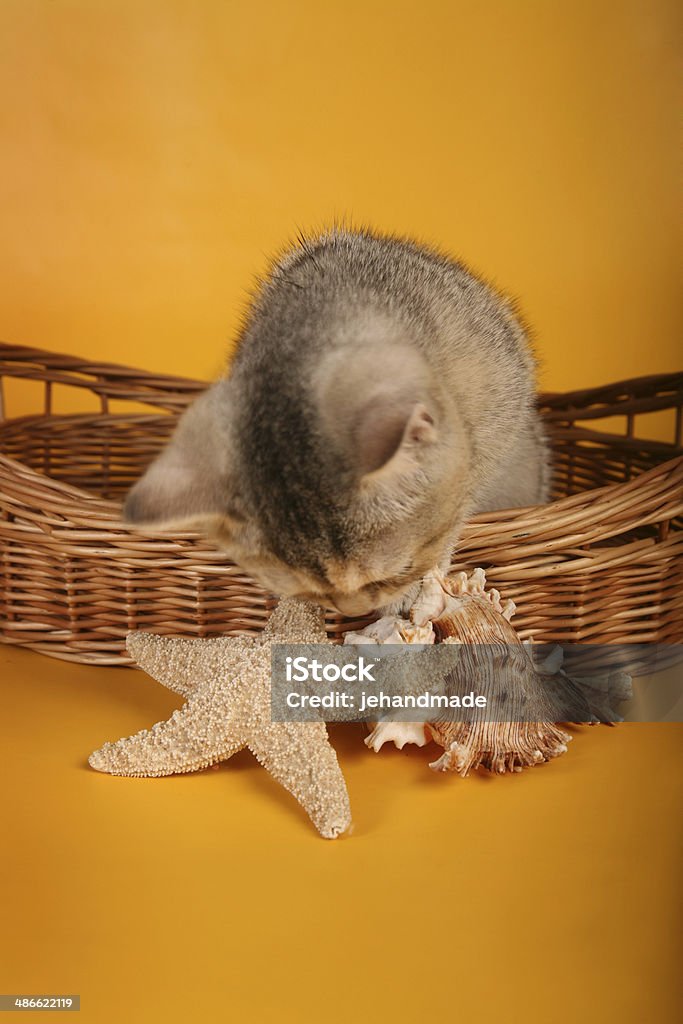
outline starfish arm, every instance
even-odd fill
[[[348,793],[335,751],[329,742],[324,722],[288,723],[261,722],[250,735],[248,745],[253,754],[275,779],[297,799],[323,837],[333,839],[347,831],[352,824]]]
[[[191,639],[162,636],[146,632],[129,632],[126,639],[126,648],[138,665],[149,675],[172,691],[186,698],[199,686],[225,674],[232,666],[237,672],[245,650],[254,644],[250,638],[221,637],[206,639]]]
[[[235,721],[228,718],[220,703],[212,706],[212,693],[202,690],[174,713],[168,721],[156,723],[150,730],[144,730],[113,743],[106,743],[89,757],[89,764],[96,770],[113,775],[147,777],[164,776],[195,771],[228,758],[245,746],[242,731]]]
[[[169,689],[186,697],[185,705],[164,722],[113,743],[107,743],[90,755],[89,764],[98,771],[123,776],[161,776],[194,771],[230,757],[235,752],[247,745],[265,768],[300,802],[323,837],[335,838],[351,826],[348,792],[324,723],[272,723],[270,703],[270,660],[272,643],[329,643],[324,626],[324,613],[318,606],[283,599],[263,635],[255,641],[245,637],[190,640],[139,632],[128,634],[127,647],[142,669]]]

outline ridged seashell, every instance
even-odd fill
[[[541,659],[532,645],[522,643],[510,621],[516,608],[511,600],[502,602],[497,589],[487,590],[484,569],[476,569],[469,574],[462,572],[446,578],[437,571],[428,574],[409,612],[410,619],[385,618],[344,641],[352,643],[455,643],[463,645],[457,664],[457,678],[487,697],[487,707],[497,706],[510,714],[510,721],[490,721],[486,711],[468,721],[440,720],[428,723],[379,722],[365,742],[377,752],[385,742],[394,742],[399,748],[408,742],[422,745],[432,738],[445,752],[429,766],[436,771],[456,771],[462,776],[481,766],[495,772],[518,771],[564,754],[572,737],[555,723],[559,720],[590,721],[595,711],[599,720],[610,720],[605,694],[627,695],[631,680],[623,673],[616,673],[612,681],[592,680],[602,706],[595,709],[583,690],[562,669],[563,649],[555,647]],[[500,649],[500,658],[478,658],[474,644]],[[559,683],[562,697],[557,699]]]

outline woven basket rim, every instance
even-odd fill
[[[668,481],[683,476],[683,454],[677,445],[650,441],[663,453],[669,449],[676,454],[627,481],[588,489],[547,503],[478,513],[467,519],[462,539],[474,538],[489,526],[506,527],[505,534],[518,533],[523,527],[533,533],[535,527],[546,528],[550,509],[555,522],[563,513],[589,507],[596,513],[604,503],[612,509],[623,497],[650,490],[650,484],[659,477]],[[39,496],[45,507],[68,519],[70,510],[80,519],[85,512],[96,513],[98,527],[115,527],[117,532],[147,540],[157,537],[164,542],[171,539],[170,531],[144,531],[123,522],[120,515],[122,502],[101,497],[76,486],[57,480],[0,452],[0,474],[10,475],[14,485],[23,480],[31,492],[32,504]],[[128,367],[121,364],[90,360],[83,357],[0,341],[0,378],[3,374],[3,363],[20,357],[23,363],[35,356],[37,366],[54,364],[61,368],[95,376],[103,375],[148,382],[151,391],[173,391],[174,386],[199,392],[210,386],[208,381]],[[592,403],[615,397],[621,393],[636,394],[656,385],[667,390],[678,391],[683,387],[683,370],[621,380],[577,391],[539,393],[537,400],[539,409],[553,410],[548,418],[556,423],[575,418],[580,420],[579,407],[583,412]],[[56,414],[52,413],[32,413],[0,420],[0,430],[8,424],[76,418],[93,421],[100,419],[148,419],[168,416],[169,412],[150,406],[151,412],[120,413],[107,411]],[[176,540],[206,543],[201,534],[194,531],[174,531],[171,536]],[[625,440],[619,436],[604,433],[604,440]],[[31,376],[22,367],[22,373],[16,374],[10,370],[7,376]],[[93,381],[83,380],[82,386],[93,390]],[[683,500],[680,508],[673,508],[672,515],[683,513]],[[145,398],[141,395],[136,401],[144,406]]]
[[[683,487],[683,455],[678,455],[639,474],[628,481],[593,488],[546,503],[479,513],[468,518],[465,528],[468,534],[477,528],[505,522],[514,533],[523,526],[531,529],[541,518],[545,527],[550,509],[554,518],[565,512],[585,506],[597,508],[605,499],[611,507],[625,495],[646,489],[656,477],[680,476]],[[49,509],[49,496],[57,499],[60,515],[67,515],[69,499],[78,505],[78,514],[82,515],[85,510],[99,512],[98,522],[101,527],[114,525],[118,531],[150,539],[151,535],[167,540],[170,533],[162,531],[141,532],[137,527],[124,523],[120,515],[122,502],[102,498],[74,485],[59,481],[0,452],[0,469],[4,468],[12,477],[15,483],[23,479],[32,490],[32,499],[42,495],[48,502],[44,507]],[[173,531],[174,538],[186,540],[203,540],[202,535],[194,531]],[[683,514],[683,496],[679,507],[671,515]],[[50,416],[39,418],[49,421]]]
[[[206,387],[209,383],[198,378],[160,372],[139,367],[131,367],[124,364],[98,361],[87,357],[44,349],[34,345],[27,345],[0,340],[0,362],[5,358],[11,358],[10,353],[16,353],[26,360],[32,353],[37,357],[36,362],[40,364],[54,362],[61,366],[71,363],[71,368],[79,372],[96,374],[103,373],[125,377],[149,377],[156,380],[177,382],[194,387]],[[561,401],[566,394],[586,396],[624,389],[631,390],[636,383],[648,388],[654,383],[663,383],[669,380],[673,383],[683,381],[683,370],[675,370],[628,378],[571,392],[555,391],[541,392],[541,397],[549,402]]]
[[[193,390],[206,387],[207,383],[196,378],[158,372],[116,363],[104,362],[66,353],[48,350],[37,347],[11,343],[0,340],[0,364],[5,360],[11,360],[13,352],[24,361],[30,360],[31,355],[36,355],[35,363],[39,365],[54,364],[63,368],[69,368],[77,372],[128,378],[148,378],[157,382],[180,384]]]

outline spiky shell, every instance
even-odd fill
[[[565,752],[571,736],[555,724],[553,703],[543,678],[557,671],[556,661],[543,667],[535,664],[531,651],[520,640],[510,621],[516,611],[513,601],[502,601],[499,592],[492,588],[487,590],[485,571],[479,567],[468,574],[463,571],[447,578],[436,570],[425,577],[418,595],[409,612],[409,619],[382,619],[380,629],[371,627],[353,635],[349,642],[360,643],[366,635],[371,643],[430,642],[424,638],[429,635],[436,643],[462,643],[461,671],[466,679],[468,673],[478,692],[492,699],[504,691],[510,703],[511,722],[488,721],[485,714],[470,721],[439,721],[424,723],[379,722],[366,741],[374,750],[379,750],[384,742],[392,741],[400,747],[409,742],[421,745],[431,738],[444,749],[444,754],[429,766],[436,771],[454,771],[463,776],[480,766],[495,772],[518,771],[554,758]],[[487,673],[466,646],[473,644],[497,645],[506,651],[503,666]],[[522,706],[528,708],[530,703],[539,721],[514,720]]]

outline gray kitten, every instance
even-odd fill
[[[217,382],[182,415],[172,440],[128,495],[123,515],[130,524],[200,529],[270,591],[304,597],[354,615],[398,603],[430,568],[447,567],[465,517],[475,512],[543,502],[547,495],[547,449],[534,403],[534,363],[525,332],[509,301],[449,257],[415,242],[362,229],[335,228],[284,251],[259,285],[242,326],[229,376]]]

